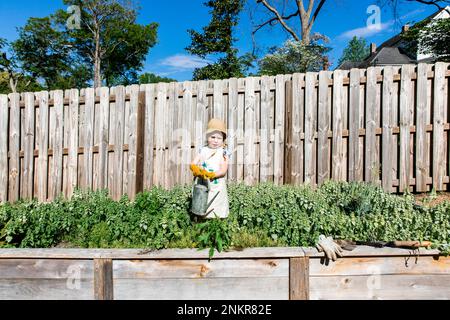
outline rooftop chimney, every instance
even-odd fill
[[[377,48],[376,44],[375,43],[371,43],[370,46],[370,51],[371,53],[375,53]]]
[[[410,27],[408,24],[406,26],[405,24],[402,28],[402,33],[404,33],[408,31]]]

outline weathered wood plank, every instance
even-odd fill
[[[369,246],[357,246],[354,250],[350,251],[343,250],[343,257],[372,257],[370,256],[379,257],[401,256],[410,257],[415,255],[426,256],[439,256],[439,251],[434,249],[420,249],[420,251],[415,251],[408,249],[387,247],[377,248]],[[324,252],[318,252],[316,248],[303,248],[305,255],[311,257],[320,258],[324,257]]]
[[[99,118],[97,118],[97,123],[100,127],[99,138],[99,156],[98,167],[94,171],[94,175],[97,174],[97,179],[93,179],[98,181],[97,189],[103,189],[107,187],[107,174],[108,170],[107,166],[108,152],[107,148],[109,143],[108,131],[109,119],[109,88],[103,86],[100,90],[100,111]]]
[[[310,259],[310,276],[350,276],[379,274],[419,275],[427,274],[432,275],[450,275],[450,257],[440,257],[438,258],[430,256],[412,255],[401,257],[366,257],[344,258],[338,260],[327,265],[323,264],[320,259]]]
[[[253,185],[256,183],[259,173],[258,168],[255,161],[256,155],[255,139],[256,135],[256,110],[255,93],[254,88],[255,80],[253,77],[245,78],[245,108],[244,115],[245,119],[244,140],[244,182],[248,185]]]
[[[392,117],[393,97],[393,68],[389,66],[386,66],[383,71],[383,87],[382,110],[382,121],[383,125],[382,140],[382,183],[383,189],[387,192],[391,192],[393,176],[392,171],[392,148],[393,142],[392,131],[393,121]]]
[[[263,76],[261,79],[261,102],[260,121],[261,125],[260,138],[260,182],[267,182],[270,174],[270,168],[272,165],[271,152],[269,151],[270,145],[270,136],[272,125],[270,121],[270,78],[267,76]]]
[[[286,99],[285,92],[286,92],[285,81],[285,75],[276,75],[275,108],[275,117],[274,121],[275,125],[274,138],[274,155],[273,153],[274,161],[274,184],[279,185],[284,184],[284,161],[285,153],[284,155],[285,143],[285,115],[286,107],[285,103]]]
[[[128,161],[127,165],[128,169],[128,184],[127,195],[133,201],[138,191],[137,186],[137,181],[138,145],[138,136],[139,126],[138,121],[139,99],[139,85],[133,85],[126,88],[127,93],[130,94],[130,107],[129,116],[127,120],[127,123],[129,127],[129,142]]]
[[[39,93],[39,120],[40,127],[38,139],[39,141],[39,155],[37,169],[38,167],[38,200],[42,202],[47,201],[48,183],[48,155],[49,133],[49,106],[48,104],[49,94],[46,90]]]
[[[155,94],[156,84],[146,84],[145,87],[145,120],[144,157],[144,184],[143,188],[148,191],[153,185],[154,163],[154,152],[155,142],[154,138],[155,118]]]
[[[416,192],[424,192],[428,191],[427,186],[427,180],[429,176],[429,170],[427,162],[427,156],[429,152],[429,147],[426,129],[427,121],[426,117],[427,113],[427,78],[428,64],[419,63],[417,67],[416,104],[416,145],[415,155],[416,165]]]
[[[125,96],[126,94],[124,86],[118,86],[114,88],[116,98],[113,112],[112,117],[113,117],[114,137],[114,149],[113,182],[112,197],[117,200],[124,194],[123,185],[124,156],[123,146],[124,142],[125,114]]]
[[[410,190],[410,156],[411,152],[410,147],[410,140],[411,136],[410,131],[410,126],[412,125],[413,111],[413,107],[410,102],[412,92],[411,83],[411,76],[414,70],[412,65],[403,65],[401,71],[400,100],[400,172],[399,180],[400,180],[399,192],[405,192]]]
[[[435,65],[434,92],[433,119],[433,147],[432,151],[433,157],[433,188],[437,191],[444,190],[444,184],[443,179],[445,175],[446,167],[444,135],[444,130],[443,125],[445,121],[444,116],[444,108],[445,106],[444,97],[445,86],[447,82],[445,78],[445,72],[447,68],[446,64],[438,61]]]
[[[69,140],[68,147],[69,151],[68,160],[68,192],[67,197],[71,197],[75,189],[78,185],[78,157],[79,135],[79,93],[78,89],[70,89],[69,116]]]
[[[228,181],[237,181],[237,141],[238,119],[238,81],[235,77],[229,80],[228,109],[228,134],[227,136],[228,150],[231,154],[231,158],[229,160],[229,166],[227,178]]]
[[[331,73],[327,71],[321,71],[319,74],[319,86],[318,117],[318,150],[317,183],[320,185],[330,178],[329,165],[329,146],[328,137],[330,129],[331,129],[329,121],[331,111],[328,93],[328,85],[331,77]]]
[[[345,169],[344,156],[343,133],[343,111],[344,107],[343,98],[343,71],[339,70],[336,70],[333,75],[333,116],[332,125],[333,129],[332,148],[332,179],[339,181],[343,181],[346,168]]]
[[[33,93],[25,93],[25,105],[24,142],[24,167],[23,176],[24,180],[21,189],[21,195],[23,199],[33,199],[34,169],[34,158],[35,118],[35,110],[34,101],[35,97]]]
[[[352,69],[350,72],[350,86],[349,109],[349,147],[348,151],[349,155],[348,180],[351,181],[362,181],[361,176],[362,170],[360,161],[359,138],[359,130],[360,108],[359,110],[361,96],[360,95],[360,69]]]
[[[314,125],[315,120],[314,115],[315,101],[314,97],[315,93],[315,89],[314,84],[317,77],[317,73],[306,73],[305,96],[305,138],[304,143],[305,151],[304,149],[305,169],[305,184],[309,184],[313,186],[317,183],[314,180],[316,168],[316,163],[314,162],[313,151],[313,146],[315,138]]]
[[[293,73],[292,104],[292,124],[291,128],[292,134],[292,156],[291,181],[295,185],[303,184],[304,153],[303,146],[303,142],[300,138],[300,136],[304,131],[304,88],[305,74]]]
[[[196,279],[219,278],[250,278],[273,277],[288,277],[289,259],[259,259],[255,260],[245,259],[226,259],[218,260],[214,259],[209,262],[206,260],[193,259],[191,260],[115,260],[113,266],[114,279]]]
[[[54,133],[52,133],[53,139],[52,173],[51,175],[52,179],[50,196],[50,200],[54,200],[59,196],[62,191],[62,183],[63,147],[63,119],[64,106],[63,104],[64,94],[62,90],[57,90],[52,93],[54,98],[54,118],[55,122]]]
[[[20,94],[16,93],[14,94],[9,94],[8,97],[10,101],[11,106],[10,111],[10,119],[9,142],[9,150],[10,154],[9,169],[9,193],[8,200],[11,202],[16,202],[19,198],[19,185],[20,177],[19,173],[20,157],[19,158],[20,152]]]
[[[94,298],[97,300],[113,300],[114,298],[113,270],[112,261],[111,259],[94,259]]]
[[[164,121],[166,102],[166,96],[167,84],[163,83],[159,83],[157,86],[157,104],[155,112],[155,133],[156,149],[155,164],[154,185],[163,186],[164,182],[164,170],[165,142],[165,132],[164,127],[165,123]]]
[[[24,299],[43,300],[52,299],[62,300],[69,299],[73,300],[82,299],[93,299],[93,266],[92,261],[86,260],[58,260],[36,259],[5,259],[0,261],[0,299],[12,300],[19,299]]]
[[[365,115],[366,119],[365,123],[366,135],[365,161],[365,181],[368,182],[374,183],[378,181],[377,153],[376,146],[376,139],[377,139],[375,130],[377,126],[376,115],[376,110],[378,107],[376,98],[377,96],[377,69],[374,67],[369,67],[367,70],[366,95],[366,104]]]
[[[310,278],[310,296],[312,300],[323,299],[348,299],[355,300],[378,299],[399,299],[403,300],[408,299],[450,299],[450,275],[379,275],[375,274],[368,276],[347,276],[313,277]]]
[[[85,133],[84,156],[84,160],[85,180],[82,186],[88,189],[93,189],[93,158],[94,136],[94,120],[95,96],[95,92],[93,88],[88,88],[85,92],[85,121],[84,119],[85,127]]]
[[[223,278],[201,279],[145,279],[141,280],[127,279],[115,279],[114,284],[115,299],[122,300],[134,299],[157,300],[228,300],[288,300],[288,277],[276,277],[274,278]]]
[[[223,80],[214,80],[213,83],[213,117],[221,120],[225,122],[226,122],[226,118],[225,109],[223,101]]]
[[[244,126],[245,104],[245,94],[240,94],[238,97],[238,120],[237,141],[244,141]],[[244,181],[244,144],[240,143],[242,144],[237,145],[236,159],[237,165],[237,174],[236,179],[239,181]],[[243,87],[245,84],[245,78],[238,78],[238,87]]]
[[[183,112],[183,117],[181,120],[182,124],[180,128],[181,130],[181,163],[176,164],[181,167],[182,174],[179,183],[184,184],[188,184],[191,180],[192,175],[189,168],[189,165],[191,161],[191,131],[193,119],[193,106],[192,99],[193,101],[192,90],[192,82],[184,82],[183,85],[183,104],[182,108]]]
[[[309,273],[309,257],[302,257],[300,258],[293,258],[289,259],[289,277],[290,281],[289,288],[289,300],[309,300]]]
[[[7,202],[8,192],[8,139],[9,135],[8,128],[9,115],[8,104],[8,96],[2,94],[0,97],[0,114],[2,115],[0,118],[0,203]]]
[[[168,249],[156,251],[137,249],[75,249],[54,248],[50,249],[0,249],[0,259],[37,258],[70,259],[92,259],[99,258],[122,259],[135,259],[139,260],[158,259],[209,259],[208,250],[186,249]],[[259,258],[282,258],[299,257],[304,256],[302,248],[296,247],[283,247],[279,248],[247,248],[243,250],[223,252],[219,253],[215,252],[213,260],[221,259],[246,258],[250,259]]]

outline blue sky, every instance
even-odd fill
[[[185,49],[190,43],[190,38],[186,30],[191,29],[199,30],[208,23],[210,18],[208,10],[203,4],[206,0],[174,0],[166,1],[140,0],[141,11],[137,22],[144,24],[155,22],[159,23],[157,45],[151,49],[147,58],[142,72],[151,72],[181,81],[190,80],[195,67],[202,66],[206,63],[197,57],[189,56]],[[328,0],[324,6],[313,28],[313,32],[318,32],[330,37],[329,45],[332,49],[330,56],[334,68],[350,38],[354,35],[365,37],[369,42],[373,42],[379,45],[385,40],[399,32],[403,24],[417,22],[436,11],[434,7],[414,3],[402,2],[399,8],[399,19],[394,19],[391,8],[386,6],[381,6],[380,1],[372,0],[351,1],[347,0]],[[0,0],[0,36],[11,41],[17,38],[17,27],[23,26],[29,17],[44,17],[59,8],[65,8],[61,0],[20,0],[12,1]],[[249,4],[241,15],[239,25],[234,35],[238,39],[237,46],[241,54],[252,50],[252,43],[251,34],[253,25],[265,17],[265,8],[254,6],[255,0],[248,0]],[[281,45],[289,36],[279,27],[267,28],[257,34],[256,40],[260,54],[264,53],[268,47]],[[370,5],[378,5],[381,10],[379,29],[367,27],[367,21],[371,14],[366,13]],[[210,61],[215,58],[209,57]]]

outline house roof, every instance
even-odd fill
[[[370,54],[365,60],[356,62],[345,61],[335,69],[349,70],[353,68],[366,68],[370,66],[377,65],[399,65],[404,64],[417,63],[417,61],[411,57],[407,55],[405,51],[401,48],[403,39],[401,32],[385,41],[377,48],[375,52]],[[446,9],[450,14],[450,6],[437,11],[414,25],[421,23],[431,20],[437,16]]]

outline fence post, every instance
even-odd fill
[[[94,298],[97,300],[113,300],[113,276],[112,259],[94,259]]]
[[[305,256],[306,257],[295,257],[289,259],[289,300],[309,300],[309,257]]]

